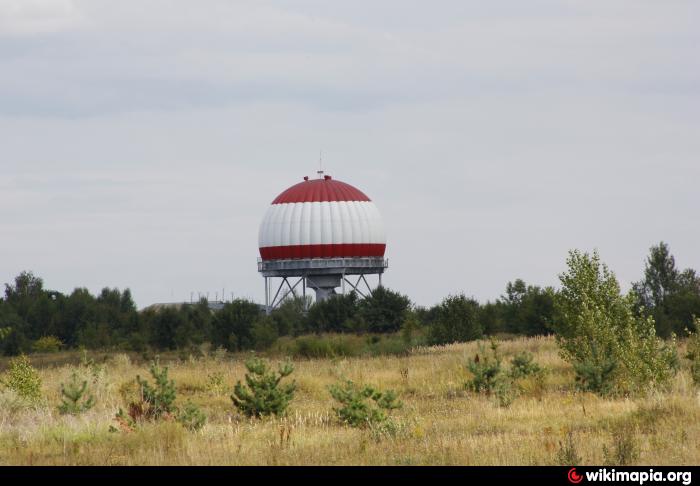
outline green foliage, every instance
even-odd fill
[[[686,358],[690,360],[690,370],[693,381],[696,386],[700,386],[700,319],[695,319],[695,332],[689,334],[687,342],[687,351]]]
[[[34,342],[33,347],[34,351],[41,353],[52,353],[57,352],[64,346],[61,340],[54,336],[43,336]]]
[[[41,387],[42,381],[36,369],[32,367],[30,362],[26,355],[22,355],[10,361],[9,367],[0,383],[17,394],[20,397],[32,403],[35,403],[41,400]]]
[[[12,327],[11,327],[7,326],[9,327],[4,327],[0,328],[0,342],[7,338],[12,332]]]
[[[176,391],[174,381],[168,379],[168,367],[160,367],[157,360],[152,362],[149,370],[154,381],[153,385],[139,376],[135,378],[140,389],[145,417],[149,419],[158,419],[165,415],[170,415],[176,411],[174,404],[176,397]]]
[[[515,385],[514,380],[543,372],[537,364],[532,361],[532,355],[524,352],[513,358],[511,370],[507,373],[502,366],[502,360],[498,352],[498,344],[493,338],[490,343],[491,356],[486,350],[483,344],[479,343],[479,351],[471,361],[467,363],[467,367],[472,375],[471,379],[465,383],[466,388],[471,391],[494,396],[501,407],[508,407],[518,395],[519,391]]]
[[[251,335],[253,346],[256,350],[265,350],[270,348],[278,339],[278,334],[277,327],[273,318],[266,316],[260,316],[254,323],[251,330]]]
[[[477,353],[472,361],[468,362],[467,367],[474,377],[466,383],[466,387],[470,390],[479,393],[483,392],[489,394],[495,390],[498,382],[503,379],[503,373],[501,365],[501,359],[497,351],[498,346],[496,342],[492,340],[490,346],[492,352],[492,356],[488,355],[483,345],[479,345],[481,356]]]
[[[681,270],[677,269],[674,257],[670,252],[669,246],[663,242],[650,248],[650,253],[645,264],[644,279],[633,285],[637,298],[638,305],[642,307],[644,313],[651,315],[655,321],[657,332],[660,336],[669,337],[674,333],[680,335],[685,329],[692,326],[695,315],[700,315],[700,279],[692,269]]]
[[[408,311],[411,309],[411,303],[408,297],[397,292],[392,291],[380,285],[367,297],[361,300],[358,305],[358,312],[360,319],[367,325],[366,329],[370,332],[394,332],[400,329]]]
[[[388,414],[393,410],[402,407],[402,403],[398,401],[395,392],[391,390],[383,392],[369,386],[359,386],[347,379],[342,385],[330,385],[329,390],[331,396],[342,405],[333,409],[340,421],[353,427],[372,427],[384,425],[390,422]]]
[[[283,301],[280,306],[272,311],[271,316],[274,321],[277,328],[277,333],[281,336],[285,336],[289,335],[296,336],[306,331],[306,322],[305,309],[310,297],[307,297],[307,302],[305,303],[303,298],[288,298]]]
[[[213,322],[213,345],[222,346],[230,351],[246,350],[253,348],[255,344],[252,332],[253,323],[260,317],[261,311],[258,305],[250,301],[242,299],[238,299],[225,304],[223,308],[215,314]]]
[[[549,325],[553,316],[555,291],[551,288],[542,289],[537,286],[528,286],[522,279],[518,279],[513,282],[509,282],[506,287],[506,295],[501,298],[503,320],[505,324],[505,331],[527,335],[550,334]]]
[[[94,406],[95,402],[94,396],[88,392],[88,384],[87,380],[81,380],[74,371],[71,376],[71,380],[66,384],[61,384],[62,403],[57,407],[61,414],[78,414],[88,410]]]
[[[225,390],[226,387],[224,381],[224,377],[223,373],[219,372],[215,372],[207,375],[207,379],[206,388],[210,393],[217,394],[222,394]]]
[[[199,408],[199,407],[190,401],[188,401],[182,410],[177,414],[177,421],[190,431],[196,431],[201,429],[206,423],[207,417]]]
[[[614,359],[605,356],[601,356],[596,347],[592,345],[592,357],[577,361],[573,363],[576,384],[578,388],[584,391],[588,391],[602,395],[606,395],[610,394],[614,391],[615,381],[615,374],[617,363]]]
[[[477,301],[467,298],[463,295],[446,297],[437,308],[435,317],[429,328],[428,335],[428,342],[431,344],[444,344],[456,342],[463,342],[478,339],[482,337],[483,332],[479,318],[479,305]]]
[[[511,366],[509,374],[514,379],[525,377],[542,373],[543,369],[538,364],[534,362],[534,358],[533,354],[527,351],[522,351],[514,356],[510,362]]]
[[[635,295],[621,296],[619,285],[613,273],[601,261],[596,251],[591,255],[577,251],[571,251],[567,260],[568,271],[560,276],[562,288],[556,300],[557,318],[553,325],[563,358],[579,369],[597,370],[614,383],[614,387],[604,387],[622,393],[642,393],[652,387],[667,384],[674,372],[674,363],[678,361],[674,354],[675,346],[667,347],[656,337],[653,318],[637,316],[633,312]],[[603,372],[608,368],[607,361],[614,361],[614,368],[608,375]]]
[[[341,336],[303,336],[295,338],[291,345],[285,348],[286,354],[296,357],[319,359],[317,358],[332,358],[342,356],[349,356],[353,355],[350,341]]]
[[[401,327],[401,336],[403,341],[408,345],[413,345],[416,335],[420,330],[420,323],[414,312],[407,313],[407,314]]]
[[[307,318],[309,332],[310,331],[317,333],[332,332],[344,332],[348,330],[347,323],[351,322],[358,312],[358,301],[357,296],[354,292],[344,295],[334,295],[327,299],[321,302],[316,302],[309,310]]]
[[[413,347],[422,343],[422,336],[416,335],[410,344],[397,334],[391,335],[372,335],[360,336],[347,334],[315,335],[300,336],[296,338],[279,340],[273,348],[275,353],[295,358],[305,358],[314,359],[363,356],[407,355]]]
[[[505,377],[501,377],[495,382],[494,394],[500,407],[509,407],[518,395],[518,391],[513,384],[513,382]]]
[[[280,364],[277,372],[270,370],[266,362],[255,357],[246,361],[245,365],[248,371],[245,377],[247,388],[238,381],[231,396],[234,405],[245,414],[252,417],[259,417],[271,415],[279,416],[284,415],[296,389],[296,383],[281,385],[281,380],[291,374],[294,369],[291,363]]]
[[[176,394],[176,389],[174,381],[168,378],[168,368],[160,366],[157,359],[151,363],[149,370],[154,383],[143,379],[139,376],[136,377],[136,398],[129,401],[126,412],[120,408],[115,417],[119,428],[111,426],[109,430],[114,432],[120,430],[127,432],[133,431],[143,420],[175,420],[190,430],[199,430],[206,422],[206,415],[194,404],[188,401],[182,410],[175,406]],[[128,395],[128,386],[121,392]]]

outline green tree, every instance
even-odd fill
[[[26,355],[21,355],[10,361],[9,367],[0,381],[1,384],[15,392],[19,396],[33,403],[40,401],[41,397],[41,389],[42,381],[37,371],[31,364]]]
[[[675,260],[667,244],[663,242],[652,247],[645,266],[644,279],[632,285],[638,297],[638,305],[642,307],[643,312],[653,316],[656,324],[657,333],[662,336],[667,337],[674,333],[681,336],[685,329],[691,327],[695,316],[700,314],[700,279],[692,268],[681,271],[676,268]]]
[[[270,348],[278,339],[278,331],[273,317],[261,315],[256,319],[251,330],[251,334],[253,346],[256,350],[265,350]]]
[[[388,415],[391,411],[402,407],[402,403],[397,400],[396,393],[392,390],[382,391],[370,386],[359,386],[347,379],[341,386],[337,384],[329,386],[330,395],[342,405],[333,409],[340,421],[353,427],[362,428],[386,424],[389,419]]]
[[[78,414],[88,410],[94,406],[95,402],[94,396],[89,393],[87,380],[80,380],[74,371],[71,376],[71,380],[66,384],[61,384],[62,403],[57,407],[61,414]]]
[[[501,298],[503,314],[507,330],[519,334],[531,335],[550,334],[548,323],[551,321],[554,309],[554,292],[552,288],[543,289],[537,286],[527,285],[522,279],[518,279],[513,282],[509,282],[506,287],[506,294]]]
[[[137,375],[136,379],[140,390],[143,403],[143,413],[146,418],[153,419],[158,419],[165,415],[170,415],[176,413],[177,409],[174,404],[176,397],[176,391],[174,381],[168,378],[168,368],[159,366],[158,361],[153,361],[149,369],[154,382],[153,384]]]
[[[271,315],[276,325],[278,334],[282,336],[292,335],[297,336],[307,331],[307,325],[305,311],[305,303],[303,298],[288,298],[283,301],[280,306],[272,311]]]
[[[411,308],[411,302],[408,297],[397,292],[392,291],[380,285],[367,297],[361,300],[358,305],[358,312],[359,316],[367,325],[367,331],[381,333],[398,331],[401,327],[405,319],[407,313]]]
[[[353,292],[345,295],[334,295],[327,299],[321,302],[317,302],[309,309],[308,316],[308,320],[309,330],[317,333],[328,332],[342,332],[347,331],[346,323],[357,315],[358,303],[357,295]]]
[[[636,297],[633,293],[623,296],[615,276],[601,261],[597,252],[592,255],[575,250],[570,252],[567,261],[568,271],[560,275],[561,288],[556,301],[557,317],[554,321],[554,327],[563,358],[580,369],[583,363],[589,368],[608,368],[610,359],[615,362],[614,369],[608,375],[615,385],[614,390],[621,393],[636,393],[643,392],[656,385],[665,384],[673,374],[676,360],[673,350],[662,343],[656,336],[653,318],[636,316],[633,310]]]
[[[213,340],[215,345],[220,346],[232,351],[251,349],[255,343],[252,334],[253,323],[257,320],[261,313],[260,307],[256,304],[247,300],[237,299],[224,305],[224,307],[215,314],[213,322]]]
[[[430,326],[428,332],[428,340],[430,344],[443,344],[455,342],[465,342],[481,338],[483,334],[483,330],[479,321],[479,304],[475,299],[467,298],[463,294],[446,297],[437,309],[437,316]]]
[[[238,409],[247,415],[253,417],[259,417],[273,415],[279,416],[284,415],[296,389],[296,383],[281,384],[281,381],[292,373],[294,369],[291,363],[280,364],[277,372],[270,370],[266,362],[258,358],[251,358],[244,363],[249,373],[245,374],[246,388],[239,380],[235,386],[231,400]]]

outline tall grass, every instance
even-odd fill
[[[555,464],[575,458],[585,465],[624,461],[632,464],[691,465],[700,463],[700,404],[687,359],[668,390],[643,398],[601,397],[575,389],[573,369],[560,358],[553,338],[518,338],[502,342],[498,350],[506,363],[523,350],[533,354],[535,362],[548,370],[536,387],[525,387],[509,407],[503,408],[490,396],[465,390],[464,383],[472,378],[465,364],[478,352],[478,343],[413,348],[404,353],[392,337],[376,342],[360,336],[316,336],[311,347],[330,340],[331,357],[313,357],[328,351],[302,351],[309,355],[295,354],[293,377],[299,387],[285,417],[252,420],[234,410],[229,397],[237,380],[244,379],[246,354],[236,355],[210,353],[182,360],[170,355],[169,376],[176,382],[178,407],[190,401],[207,413],[207,424],[193,432],[173,421],[146,423],[133,432],[108,432],[116,411],[124,403],[121,394],[137,374],[147,375],[147,363],[132,355],[93,356],[101,363],[99,371],[74,362],[55,364],[31,362],[40,372],[43,400],[39,406],[25,406],[13,395],[0,389],[0,464],[125,464],[181,465],[410,464],[518,465]],[[389,435],[344,426],[333,413],[334,401],[327,388],[343,379],[396,391],[404,406],[394,413],[398,433]],[[61,399],[60,384],[65,383],[74,371],[90,379],[96,405],[79,416],[61,415],[56,408]],[[281,340],[275,353],[292,355],[299,339]],[[396,346],[396,354],[372,354]],[[630,432],[618,441],[619,431]],[[64,359],[68,356],[59,351],[57,358]]]

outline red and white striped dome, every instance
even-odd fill
[[[259,249],[262,260],[356,257],[381,257],[385,254],[386,241],[382,219],[375,205],[363,192],[348,184],[326,176],[322,179],[308,180],[294,185],[277,196],[263,218],[259,231]]]

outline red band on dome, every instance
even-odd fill
[[[271,204],[277,204],[307,202],[357,201],[371,201],[363,192],[352,186],[343,182],[331,179],[317,179],[302,182],[291,187],[280,194]]]
[[[263,260],[299,259],[310,258],[332,258],[355,257],[380,257],[384,256],[386,244],[318,244],[316,245],[301,245],[279,246],[266,247],[260,248],[260,254]]]

